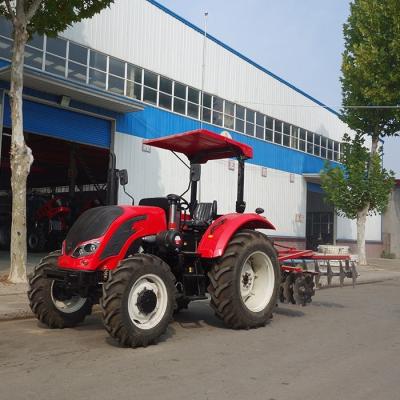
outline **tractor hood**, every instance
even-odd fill
[[[144,236],[153,235],[166,229],[166,211],[158,207],[144,206],[125,206],[104,206],[91,209],[85,212],[79,217],[70,230],[63,244],[63,251],[57,262],[60,268],[69,269],[81,269],[86,270],[111,269],[115,268],[120,260],[124,258],[131,245]]]
[[[65,240],[65,254],[71,254],[78,244],[93,239],[101,237],[104,235],[114,220],[123,215],[124,209],[118,206],[101,206],[86,211],[77,219],[68,233]]]

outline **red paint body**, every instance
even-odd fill
[[[233,213],[222,216],[212,223],[204,234],[199,244],[197,251],[202,258],[213,258],[222,256],[232,236],[240,229],[270,229],[275,230],[274,225],[264,217],[257,214],[241,214]]]
[[[161,208],[146,206],[121,206],[124,211],[122,215],[114,220],[106,232],[102,237],[89,239],[90,242],[97,239],[101,244],[95,253],[91,255],[77,258],[65,254],[64,249],[65,244],[63,244],[63,253],[58,260],[59,268],[89,271],[108,269],[111,270],[116,268],[120,260],[124,259],[127,251],[132,243],[139,238],[157,233],[167,229],[165,212]],[[108,257],[104,259],[100,259],[101,254],[107,244],[122,224],[128,220],[143,215],[148,218],[133,223],[132,230],[132,234],[122,247],[120,251],[117,255]]]

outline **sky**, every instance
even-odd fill
[[[332,108],[339,110],[341,102],[340,67],[344,43],[342,29],[349,13],[349,0],[205,0],[157,0],[162,4],[182,17],[202,28],[204,27],[204,12],[208,12],[207,23],[207,32],[269,70]],[[384,152],[384,164],[386,168],[394,170],[400,179],[400,137],[391,139],[385,139]]]

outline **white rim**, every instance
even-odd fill
[[[151,329],[157,325],[162,319],[166,312],[168,301],[168,293],[165,284],[161,278],[153,274],[147,274],[140,277],[131,288],[128,299],[128,310],[130,318],[133,324],[141,329],[146,330]],[[154,309],[149,312],[140,311],[138,304],[139,296],[146,291],[155,294],[156,302]]]
[[[242,267],[240,275],[240,292],[242,301],[246,308],[252,312],[261,312],[269,303],[273,294],[275,283],[275,277],[273,265],[271,259],[264,253],[260,251],[256,251],[249,255]]]
[[[73,295],[70,299],[66,300],[60,300],[55,297],[54,292],[54,285],[55,281],[53,281],[51,285],[51,296],[54,306],[60,311],[64,313],[69,314],[79,311],[84,305],[87,299],[82,297],[78,295]]]

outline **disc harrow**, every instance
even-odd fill
[[[309,250],[301,250],[294,248],[281,245],[275,243],[274,245],[278,252],[278,258],[281,270],[281,282],[279,296],[280,302],[288,304],[295,304],[304,306],[311,302],[312,298],[315,294],[315,288],[321,288],[321,278],[326,277],[326,285],[331,287],[334,277],[338,277],[340,287],[342,287],[346,278],[351,280],[354,288],[358,275],[355,262],[351,259],[350,255],[328,255],[319,253]]]

